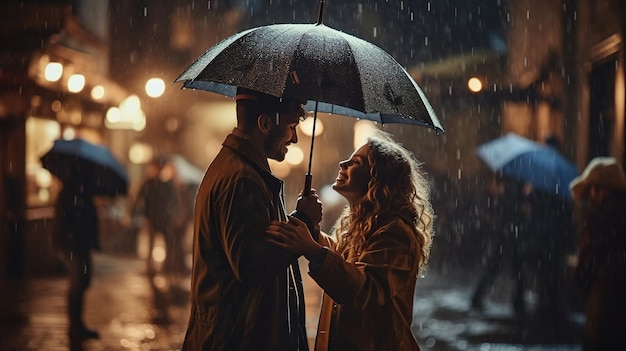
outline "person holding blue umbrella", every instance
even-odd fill
[[[90,285],[93,271],[93,265],[91,251],[99,248],[98,239],[98,221],[97,210],[93,201],[93,194],[85,191],[86,185],[81,173],[76,171],[76,176],[67,178],[63,183],[63,187],[59,194],[56,209],[57,228],[54,238],[54,243],[65,259],[69,283],[67,306],[69,321],[68,335],[71,342],[79,342],[84,339],[100,338],[98,332],[87,327],[83,320],[85,297],[86,291]]]
[[[495,173],[515,183],[521,191],[515,191],[519,196],[508,196],[502,197],[509,209],[504,217],[508,233],[510,252],[516,253],[505,258],[514,258],[517,287],[513,305],[517,314],[522,315],[527,313],[523,296],[525,288],[523,282],[528,273],[537,281],[536,290],[538,297],[533,316],[544,323],[541,331],[547,340],[554,341],[567,331],[566,305],[564,303],[564,287],[566,275],[566,253],[573,247],[571,195],[567,189],[568,183],[578,175],[576,167],[560,153],[560,140],[555,137],[548,137],[542,144],[513,133],[509,133],[501,137],[481,145],[476,150],[476,154]],[[485,285],[481,279],[474,292],[472,299],[473,307],[480,307]],[[504,257],[496,252],[492,260],[503,261]]]
[[[106,147],[80,138],[55,140],[53,146],[41,157],[42,165],[58,178],[63,184],[58,196],[55,210],[56,220],[53,242],[66,262],[69,285],[67,300],[67,306],[69,322],[68,334],[71,343],[79,343],[85,339],[99,338],[98,332],[87,327],[83,319],[85,295],[91,281],[93,267],[91,251],[99,249],[98,234],[98,218],[94,198],[98,196],[113,197],[127,193],[128,177],[123,166]]]

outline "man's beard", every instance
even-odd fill
[[[279,162],[283,161],[285,159],[285,155],[282,150],[283,146],[282,142],[280,140],[281,135],[280,130],[277,126],[273,125],[270,130],[264,144],[264,148],[268,158],[273,159]]]

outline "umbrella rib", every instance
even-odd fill
[[[355,53],[356,51],[352,48],[351,38],[345,37],[345,41],[349,51],[350,55],[355,62],[357,62],[357,59]],[[358,75],[359,81],[362,81],[362,73],[358,64],[354,66],[356,66]],[[363,100],[363,111],[365,115],[369,114],[367,107],[365,103],[365,100]],[[359,87],[361,91],[361,96],[364,97],[365,95],[363,89],[363,84],[360,84]],[[340,34],[343,36],[343,33]]]
[[[204,54],[199,57],[182,73],[176,78],[174,82],[194,81],[197,76],[204,70],[204,61],[207,60],[207,56],[209,52],[214,51],[215,48],[224,47],[228,47],[231,43],[236,41],[254,31],[254,28],[242,32],[237,35],[230,37],[224,39],[213,48],[207,50]],[[221,54],[224,50],[219,50],[217,55],[216,55],[210,60],[213,60]]]
[[[401,66],[393,56],[386,51],[381,49],[374,45],[375,49],[380,51],[384,55],[391,61],[395,62],[399,73],[404,74],[408,80],[410,78],[411,83],[418,93],[424,108],[429,116],[436,116],[436,115],[426,96],[418,85],[408,73],[405,68]],[[356,52],[362,52],[368,55],[367,59],[374,61],[372,58],[373,56],[370,50],[361,50],[357,51],[353,50],[352,45],[364,45],[359,38],[354,38],[357,40],[346,40],[350,49],[351,53]],[[375,68],[371,68],[380,77],[384,79],[384,84],[389,84],[389,76],[382,66],[378,65],[374,65]],[[438,124],[431,126],[421,121],[416,117],[410,119],[420,125],[429,127],[438,132],[443,132],[443,128]],[[384,114],[377,110],[376,112],[381,124],[392,123],[385,121],[385,117],[388,113]],[[396,100],[398,97],[392,89],[389,92],[391,100]],[[365,108],[365,114],[371,117],[374,113],[367,108]],[[398,110],[397,107],[394,113],[398,114]],[[356,55],[351,55],[354,57],[356,62]],[[357,64],[356,66],[359,68],[362,66]],[[359,77],[361,76],[361,72],[359,70]],[[360,89],[364,89],[362,85]]]
[[[285,25],[281,27],[285,29],[279,32],[277,31],[273,37],[269,40],[267,40],[271,47],[274,47],[274,43],[280,38],[284,36],[288,32],[299,29],[292,26]],[[289,70],[284,76],[281,83],[281,90],[277,97],[282,97],[284,94],[286,88]],[[300,38],[295,46],[296,50],[298,48],[302,39],[301,35]],[[293,57],[293,51],[290,56],[284,56],[287,57]],[[282,25],[274,25],[274,29],[275,28]],[[290,69],[292,64],[290,61],[289,65]],[[314,25],[310,25],[311,29]],[[262,51],[268,51],[266,50],[259,50]],[[248,87],[252,89],[254,87]],[[259,27],[262,28],[264,27]]]
[[[352,57],[358,63],[357,55],[353,54],[356,52],[362,52],[367,54],[367,57],[363,59],[366,61],[375,61],[373,56],[370,50],[354,50],[352,45],[364,45],[359,41],[362,39],[356,38],[356,40],[345,40],[348,46]],[[372,69],[376,73],[378,77],[384,78],[384,84],[388,84],[388,78],[386,73],[380,65],[372,65],[376,68]],[[371,112],[367,105],[365,107],[365,101],[363,102],[365,114],[371,117],[374,115],[374,111]],[[378,116],[379,122],[383,125],[386,123],[383,119],[383,114],[379,111],[375,111],[376,115]],[[374,46],[378,50],[395,62],[395,58],[385,51]],[[359,79],[362,79],[362,72],[360,71],[361,65],[356,64],[358,71]],[[366,92],[363,92],[363,85],[361,85],[361,95],[364,96]],[[392,111],[397,114],[397,108],[396,111]]]
[[[294,46],[293,50],[289,55],[292,59],[289,65],[288,73],[282,83],[282,87],[281,96],[285,94],[284,93],[287,87],[287,81],[289,74],[293,68],[293,59],[295,52],[297,52],[301,46],[303,39],[304,35],[310,31],[310,30],[314,29],[316,25],[308,25],[307,30],[303,31],[302,35],[298,36],[297,44]],[[275,37],[276,38],[282,35],[290,30],[294,30],[296,28],[290,27]]]

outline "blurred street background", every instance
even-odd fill
[[[278,23],[316,23],[320,0],[44,0],[5,0],[0,3],[0,350],[176,350],[181,346],[188,312],[190,228],[174,231],[175,236],[148,235],[145,204],[139,207],[142,185],[159,174],[153,163],[164,155],[174,165],[165,171],[180,193],[180,209],[190,209],[201,177],[235,124],[234,100],[214,93],[182,89],[174,80],[200,55],[230,35],[257,26]],[[318,115],[312,166],[313,184],[324,204],[323,229],[328,232],[345,203],[330,187],[337,174],[339,164],[375,127],[388,131],[421,161],[432,186],[432,200],[437,218],[430,270],[418,282],[414,312],[414,330],[424,350],[578,350],[584,318],[579,288],[571,281],[578,236],[576,228],[559,234],[547,229],[530,231],[533,235],[512,235],[505,246],[494,226],[493,171],[476,153],[478,147],[510,133],[556,149],[579,173],[595,156],[613,156],[623,165],[626,158],[626,73],[625,67],[626,2],[619,0],[397,0],[326,0],[323,24],[374,43],[394,57],[418,83],[444,128],[445,134],[417,126],[385,124],[324,113]],[[96,198],[101,251],[95,253],[93,285],[87,290],[86,323],[100,332],[101,339],[70,346],[66,333],[67,270],[53,243],[57,199],[63,182],[43,165],[41,157],[51,149],[55,140],[80,139],[107,148],[126,172],[128,187],[117,195]],[[284,179],[287,210],[292,210],[304,183],[313,130],[309,118],[298,127],[299,143],[291,145],[284,163],[269,163],[276,176]],[[577,223],[579,210],[559,187],[562,205],[539,201],[540,206],[519,206],[533,224],[567,213]],[[309,331],[313,336],[320,291],[308,280]],[[557,299],[559,313],[550,313],[542,298],[550,282],[556,282],[557,289],[548,289]],[[558,278],[545,268],[546,256],[555,257]],[[533,253],[513,261],[510,247]],[[489,278],[478,299],[474,296],[482,276]],[[174,216],[189,221],[188,213]],[[178,267],[172,276],[170,263]]]

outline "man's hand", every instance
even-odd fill
[[[301,192],[298,198],[296,207],[296,211],[301,212],[307,215],[311,221],[313,225],[320,224],[322,217],[322,204],[319,197],[316,193],[315,189],[311,189],[311,194],[307,196],[303,196]]]

